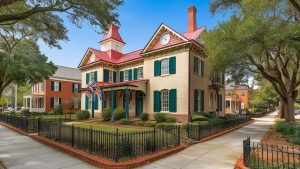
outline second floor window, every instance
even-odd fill
[[[109,70],[109,82],[113,82],[113,71]]]
[[[241,96],[245,96],[245,91],[243,89],[241,92]]]
[[[143,67],[139,67],[138,70],[138,79],[142,79],[143,77]]]
[[[54,84],[54,91],[59,91],[59,82],[55,81]]]
[[[169,74],[169,59],[168,58],[166,59],[161,60],[161,75],[168,74]]]
[[[125,70],[124,73],[124,81],[128,81],[128,70]]]
[[[89,82],[94,81],[94,72],[90,72],[90,77]]]
[[[75,83],[73,85],[73,93],[78,93],[79,91],[79,84]]]
[[[41,87],[41,91],[44,91],[44,82],[42,82],[40,83]]]

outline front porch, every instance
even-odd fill
[[[99,82],[92,87],[94,91],[98,88],[104,93],[99,97],[93,94],[89,97],[85,96],[85,104],[88,104],[88,107],[85,108],[90,111],[91,117],[95,117],[99,116],[100,117],[102,113],[105,108],[111,108],[112,111],[119,107],[123,107],[126,112],[126,118],[138,117],[142,113],[146,110],[146,85],[149,80],[136,80],[132,81],[114,83]]]
[[[26,95],[28,96],[23,96],[23,106],[24,108],[29,110],[31,112],[45,112],[45,100],[43,95]]]

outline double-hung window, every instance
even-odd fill
[[[54,99],[54,107],[58,107],[59,106],[59,102],[60,98],[56,97]]]
[[[202,60],[200,59],[198,59],[198,65],[197,63],[198,67],[197,65],[198,71],[198,75],[202,75],[202,71],[201,66],[202,66],[201,63],[202,65]]]
[[[56,81],[54,83],[54,91],[59,91],[59,83],[60,82]]]
[[[169,58],[161,60],[161,75],[168,74],[169,74]]]
[[[169,111],[169,91],[165,89],[161,91],[161,110],[166,112]]]
[[[79,91],[79,84],[74,84],[74,93],[78,93]]]
[[[109,82],[113,82],[113,71],[109,70]]]
[[[142,79],[143,77],[143,67],[139,67],[138,70],[138,79]]]
[[[125,69],[124,74],[124,81],[128,81],[128,74],[129,74],[127,69],[126,71]]]
[[[94,81],[94,72],[90,72],[90,77],[89,82]]]

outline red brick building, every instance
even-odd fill
[[[80,95],[79,90],[81,86],[81,75],[80,71],[74,68],[65,67],[61,66],[57,66],[58,68],[54,75],[53,75],[48,79],[43,80],[43,81],[32,86],[31,95],[24,96],[23,103],[24,107],[30,110],[30,112],[49,112],[54,110],[58,105],[62,105],[65,111],[80,110]]]

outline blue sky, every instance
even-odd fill
[[[133,51],[138,49],[142,49],[146,44],[160,24],[164,23],[178,32],[182,33],[187,31],[187,19],[188,15],[187,10],[189,6],[194,5],[197,9],[197,26],[200,27],[206,26],[207,29],[212,29],[219,23],[229,18],[221,14],[216,15],[212,15],[209,10],[209,0],[124,0],[124,4],[117,9],[121,26],[119,31],[123,39],[126,43],[124,50],[125,53]],[[71,67],[77,67],[88,47],[99,49],[98,41],[102,38],[103,34],[96,33],[96,28],[91,26],[86,22],[82,28],[78,28],[70,23],[67,19],[63,19],[68,30],[69,41],[65,42],[61,42],[62,49],[50,48],[40,41],[40,49],[50,60],[56,64]]]

